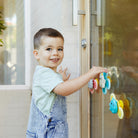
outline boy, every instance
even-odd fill
[[[61,33],[54,29],[50,28],[43,28],[36,33],[34,37],[34,49],[33,53],[35,57],[39,64],[36,68],[34,75],[33,81],[32,94],[32,100],[30,110],[30,114],[27,133],[27,138],[37,138],[35,137],[42,138],[68,138],[68,128],[66,114],[67,114],[66,107],[66,100],[65,96],[67,96],[75,92],[88,83],[90,79],[95,78],[98,74],[103,72],[107,72],[107,69],[100,67],[94,67],[91,69],[85,74],[75,79],[69,80],[70,74],[67,77],[66,74],[67,69],[64,70],[60,69],[60,73],[57,73],[57,69],[58,65],[62,62],[64,55],[64,39]]]

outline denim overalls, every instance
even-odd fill
[[[58,95],[57,94],[55,101],[55,102],[53,106],[49,116],[44,115],[36,106],[34,103],[33,95],[32,98],[30,110],[30,113],[28,127],[26,135],[26,138],[68,138],[68,130],[67,117],[66,102],[66,98],[62,96]]]

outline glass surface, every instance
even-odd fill
[[[137,18],[138,10],[138,0],[106,0],[105,9],[105,17],[104,36],[101,38],[104,39],[104,65],[110,69],[110,74],[112,82],[112,86],[109,92],[104,98],[104,137],[108,138],[111,137],[124,138],[122,137],[129,138],[133,138],[138,137],[138,16]],[[109,101],[111,92],[115,94],[117,101],[122,100],[124,105],[123,110],[124,115],[123,119],[119,119],[118,114],[113,114],[109,109]],[[127,107],[127,103],[129,104]]]
[[[102,6],[102,16],[104,20],[102,26],[98,27],[98,35],[92,30],[93,39],[96,34],[98,36],[97,43],[99,48],[94,48],[94,43],[92,49],[95,49],[92,51],[93,63],[95,56],[97,49],[98,49],[98,65],[103,65],[109,69],[109,77],[111,80],[111,88],[102,98],[103,101],[101,110],[103,110],[102,118],[104,121],[100,124],[104,132],[98,132],[105,138],[138,138],[138,15],[138,0],[103,0]],[[112,92],[116,97],[117,103],[120,99],[123,103],[122,107],[124,115],[122,119],[119,119],[118,115],[119,109],[120,104],[118,107],[118,111],[115,115],[109,110],[109,106],[111,94]],[[94,111],[94,107],[90,110]],[[94,104],[93,102],[92,100],[92,104]],[[95,3],[97,2],[92,2]],[[91,122],[92,123],[95,121]]]
[[[0,46],[0,85],[21,85],[25,84],[25,57],[24,34],[24,1],[22,0],[0,0],[0,4],[1,20],[3,20],[6,27],[0,35],[0,38],[3,42],[2,46]]]

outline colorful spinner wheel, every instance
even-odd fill
[[[111,80],[109,76],[107,75],[109,74],[104,72],[100,74],[100,78],[98,79],[100,79],[99,84],[102,89],[103,93],[106,94],[107,93],[107,89],[108,91],[111,87]]]
[[[121,119],[123,119],[124,115],[123,108],[124,108],[124,104],[122,100],[119,100],[119,102],[116,98],[115,94],[111,93],[110,97],[109,110],[114,114],[118,114],[118,117]]]
[[[88,87],[91,93],[93,94],[95,89],[96,91],[98,88],[98,79],[91,79],[88,84]]]

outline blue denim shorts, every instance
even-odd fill
[[[26,138],[68,138],[68,127],[66,113],[67,115],[66,108],[66,101],[65,97],[57,95],[56,99],[49,116],[44,115],[36,106],[34,102],[33,97],[32,98],[30,110],[30,112],[28,126],[26,134]]]

